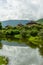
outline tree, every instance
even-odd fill
[[[0,21],[0,29],[2,29],[2,25]]]
[[[23,38],[27,38],[27,34],[25,30],[22,30],[20,33],[22,37]]]
[[[13,27],[9,25],[8,25],[4,28],[7,29],[13,29]]]
[[[36,29],[32,29],[30,33],[30,35],[34,37],[37,36],[38,32],[38,30]]]

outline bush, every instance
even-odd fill
[[[14,35],[19,34],[20,34],[19,30],[14,30],[13,33],[14,31]]]
[[[30,35],[35,37],[36,35],[37,37],[38,31],[38,30],[34,28],[34,29],[31,30]]]
[[[27,38],[27,34],[25,30],[22,30],[22,32],[20,32],[21,36],[23,37],[21,38]]]

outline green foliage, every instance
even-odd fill
[[[16,41],[22,42],[20,41],[24,42],[25,41],[27,45],[31,47],[32,48],[37,48],[38,47],[41,55],[43,55],[43,24],[39,24],[43,22],[43,19],[42,19],[35,22],[39,22],[37,24],[33,24],[29,25],[31,24],[20,26],[22,25],[16,26],[14,27],[9,25],[4,28],[2,28],[2,24],[0,22],[0,38],[7,38],[7,40],[11,42],[12,38],[13,40],[16,39]],[[2,63],[3,59],[0,59],[0,64],[2,65],[3,61]],[[2,45],[0,41],[0,50],[2,47]],[[5,61],[5,65],[6,65],[6,59]],[[9,38],[9,39],[8,40],[8,38]],[[10,38],[11,38],[11,39],[10,40]],[[17,39],[18,39],[18,40],[17,41]]]
[[[43,19],[40,19],[35,22],[37,22],[41,24],[43,24]]]
[[[8,25],[4,28],[7,29],[13,29],[13,27],[9,25]]]
[[[43,34],[42,33],[43,33],[43,31],[42,32],[40,32],[43,29],[43,26],[38,24],[35,24],[35,25],[30,25],[30,26],[28,25],[29,26],[25,25],[21,27],[19,26],[19,28],[17,28],[17,26],[14,27],[10,26],[9,25],[5,27],[4,29],[0,30],[0,33],[2,35],[3,34],[3,35],[11,35],[11,36],[18,35],[18,34],[21,35],[21,37],[23,37],[23,38],[29,38],[31,36],[35,37],[35,36],[43,36]],[[0,27],[1,29],[2,27]],[[42,34],[42,35],[41,34]]]
[[[18,34],[13,37],[20,39],[22,37],[20,36],[22,35]]]
[[[2,25],[0,21],[0,31],[2,29]]]
[[[22,38],[23,40],[24,38],[29,40],[27,41],[29,41],[33,44],[38,45],[43,44],[43,25],[39,24],[33,24],[35,25],[32,24],[30,25],[18,26],[13,27],[8,25],[8,27],[7,25],[4,29],[0,30],[0,36],[5,37],[3,36],[8,37],[12,37],[21,39]],[[0,23],[0,28],[2,28],[2,25]]]
[[[5,56],[0,56],[0,65],[7,65],[8,63],[8,58],[4,57]]]
[[[43,44],[43,40],[39,37],[37,36],[35,37],[30,37],[29,40],[30,41],[34,44],[38,45]]]
[[[22,38],[26,38],[27,36],[26,31],[24,30],[22,30],[20,34],[21,34]]]
[[[43,41],[43,30],[42,28],[38,34],[39,38],[40,36]]]
[[[30,33],[32,37],[33,35],[34,37],[37,36],[38,32],[38,30],[36,29],[32,29]]]

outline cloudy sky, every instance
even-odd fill
[[[27,20],[31,20],[29,19],[35,20],[41,18],[43,18],[43,0],[0,0],[0,21],[5,20],[9,20],[13,19],[22,20],[20,19],[25,20],[23,19]]]

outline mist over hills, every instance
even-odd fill
[[[15,26],[18,24],[23,24],[23,25],[32,21],[33,20],[5,20],[7,21],[2,21],[2,26],[4,27],[8,25]],[[36,21],[33,21],[37,23],[43,24],[43,18],[41,19],[40,19]]]
[[[27,20],[8,20],[6,21],[2,21],[2,26],[4,27],[8,25],[15,26],[18,24],[23,24],[23,25],[31,21]]]

